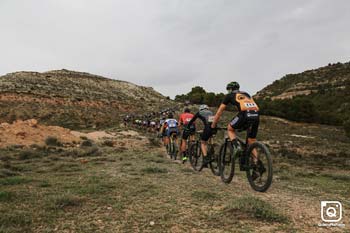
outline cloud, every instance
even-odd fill
[[[0,74],[21,70],[32,70],[43,71],[63,68],[89,72],[113,78],[126,80],[142,85],[152,86],[163,94],[173,96],[189,91],[195,85],[200,85],[210,91],[223,92],[227,81],[238,80],[244,89],[253,93],[286,74],[326,65],[330,62],[348,61],[350,52],[349,40],[350,2],[345,0],[333,1],[318,0],[304,1],[280,1],[276,0],[260,1],[201,0],[196,1],[174,0],[127,0],[79,0],[75,1],[61,0],[29,0],[25,1],[13,0],[2,0],[0,4],[0,27],[2,31],[0,39],[0,50],[2,54],[0,65]]]

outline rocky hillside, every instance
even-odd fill
[[[34,118],[45,124],[56,125],[72,128],[104,127],[114,125],[120,122],[121,115],[128,113],[140,113],[144,111],[158,110],[161,107],[169,105],[170,101],[162,95],[151,88],[139,86],[128,82],[109,79],[99,76],[86,73],[64,70],[57,70],[42,73],[34,72],[20,72],[10,73],[0,77],[0,122],[12,122],[19,119],[24,120]]]
[[[332,124],[339,125],[343,124],[350,119],[350,62],[346,63],[342,63],[330,64],[327,66],[316,69],[310,70],[297,74],[288,74],[281,79],[274,82],[270,85],[258,92],[255,97],[261,105],[263,113],[270,115],[278,116],[297,121],[315,122],[327,124]]]
[[[306,71],[299,74],[289,74],[267,86],[256,94],[255,98],[265,98],[263,99],[271,98],[272,100],[281,99],[290,99],[297,96],[304,95],[309,95],[315,93],[321,93],[332,91],[344,92],[349,87],[350,83],[350,62],[342,64],[343,63],[330,64],[327,66],[316,69]]]

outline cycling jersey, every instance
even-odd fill
[[[178,123],[176,119],[166,119],[165,122],[165,127],[166,129],[171,128],[176,128],[178,127]]]
[[[172,133],[176,133],[177,136],[178,132],[178,123],[176,119],[167,119],[164,124],[165,130],[167,136],[168,136],[169,138]]]
[[[188,127],[190,127],[194,122],[197,118],[201,119],[204,125],[204,129],[202,134],[201,135],[201,140],[204,141],[208,141],[211,136],[213,135],[211,127],[211,125],[214,119],[214,113],[209,110],[204,110],[197,112],[188,124]]]
[[[194,116],[192,113],[182,113],[180,116],[179,121],[180,125],[186,125],[184,126],[188,125],[188,124]]]
[[[226,105],[227,105],[230,103],[237,107],[238,111],[242,112],[247,111],[259,111],[259,107],[258,106],[253,99],[248,93],[240,91],[233,91],[233,92],[228,94],[225,98],[222,103]]]
[[[206,126],[210,126],[214,119],[214,113],[209,110],[203,110],[198,112],[197,112],[194,116],[190,121],[188,124],[189,126],[193,124],[197,118],[201,119],[205,127]]]
[[[222,103],[223,104],[227,105],[230,103],[237,107],[239,111],[238,115],[231,120],[230,124],[233,129],[242,130],[247,130],[247,134],[248,138],[256,138],[258,132],[259,122],[259,108],[253,99],[248,93],[236,90],[227,95]]]

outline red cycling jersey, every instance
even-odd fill
[[[187,125],[194,116],[192,113],[182,113],[180,116],[179,121],[180,125]]]

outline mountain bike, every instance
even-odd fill
[[[189,156],[191,145],[195,143],[195,140],[191,140],[191,136],[187,138],[186,141],[186,147],[185,152],[188,158],[189,158]],[[179,147],[181,147],[182,140],[178,140],[180,141],[179,143]],[[186,160],[182,160],[183,161],[183,165],[186,161]],[[183,159],[183,155],[182,154],[182,159]]]
[[[246,171],[247,178],[250,185],[255,191],[264,192],[269,188],[272,182],[273,172],[271,155],[267,147],[263,143],[259,142],[254,142],[253,144],[249,145],[245,142],[239,137],[237,137],[238,145],[237,147],[232,144],[229,138],[225,135],[224,143],[221,146],[220,150],[219,167],[221,180],[225,183],[229,183],[232,181],[235,171],[235,164],[237,159],[239,163],[239,167],[241,171]]]
[[[189,152],[189,154],[190,162],[194,170],[199,171],[203,170],[203,153],[201,147],[201,142],[200,137],[203,132],[204,131],[198,131],[196,132],[197,138],[191,146]],[[208,156],[211,156],[211,161],[210,159],[209,165],[211,170],[214,175],[218,176],[220,175],[219,168],[219,154],[217,149],[218,145],[214,143],[214,140],[215,134],[210,137],[210,138],[207,143],[207,152]]]
[[[171,133],[171,134],[169,138],[169,144],[167,146],[167,152],[171,159],[172,159],[176,160],[177,158],[178,146],[176,142],[177,133],[175,132]]]

